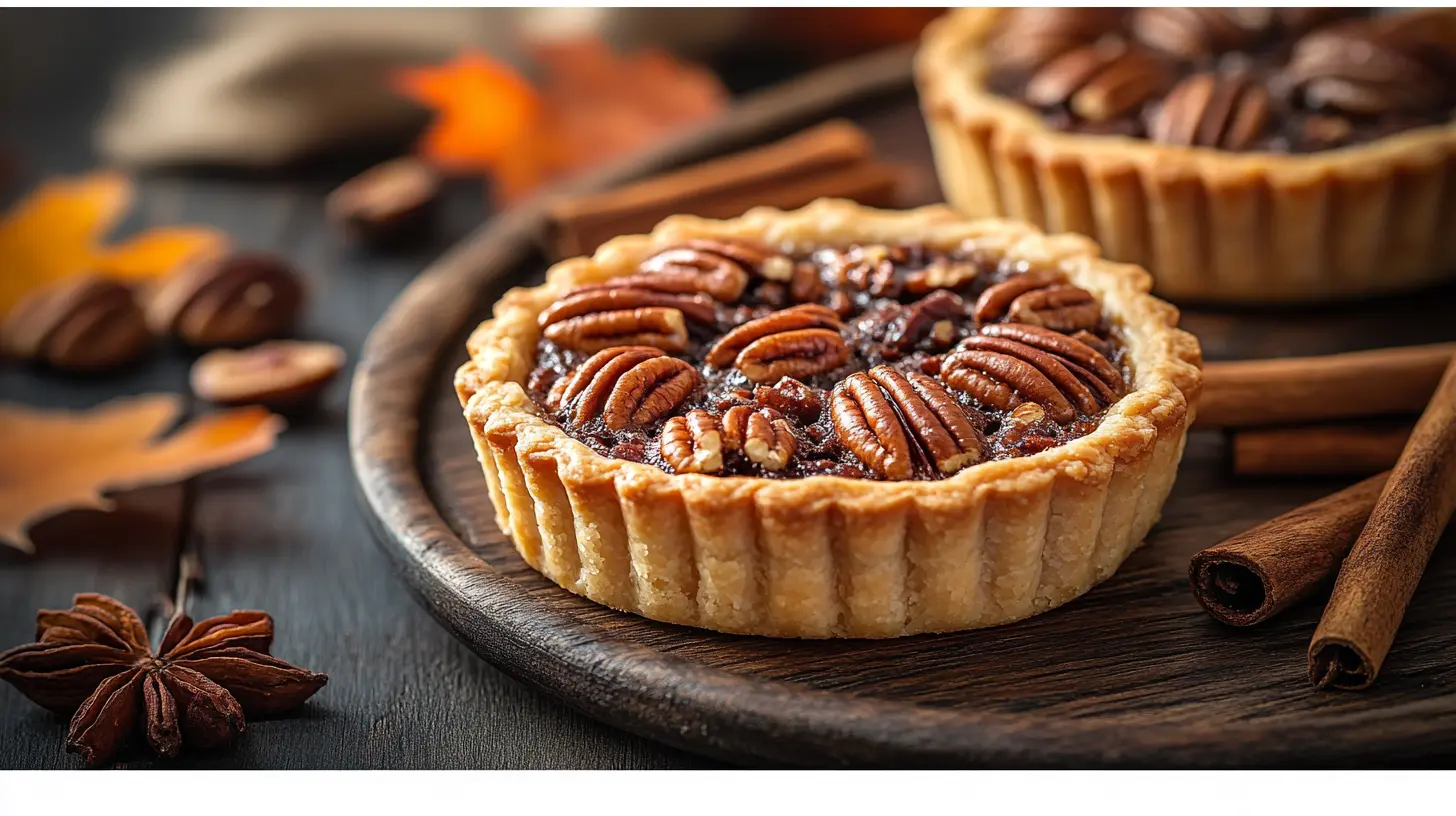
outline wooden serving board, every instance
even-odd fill
[[[1377,686],[1365,693],[1315,692],[1305,678],[1305,651],[1323,602],[1309,602],[1254,630],[1235,630],[1213,622],[1194,602],[1186,581],[1192,553],[1342,485],[1338,482],[1236,480],[1227,474],[1223,438],[1205,431],[1192,434],[1176,487],[1152,536],[1112,579],[1065,607],[1014,625],[982,631],[881,641],[804,642],[724,635],[654,622],[606,609],[559,589],[526,566],[494,523],[487,493],[451,382],[468,334],[507,286],[539,282],[547,265],[532,240],[542,228],[540,203],[501,216],[422,276],[400,297],[371,335],[355,379],[350,421],[351,450],[364,506],[405,580],[439,621],[486,659],[604,722],[703,754],[752,764],[1043,766],[1305,766],[1444,763],[1456,754],[1456,550],[1448,534],[1417,594]],[[723,124],[576,186],[594,190],[778,137],[830,116],[847,115],[869,130],[884,155],[911,168],[908,204],[939,200],[910,82],[908,53],[901,50],[831,70],[754,99]],[[1357,305],[1278,312],[1185,311],[1184,324],[1201,338],[1208,359],[1310,354],[1456,338],[1456,291],[1447,290]]]

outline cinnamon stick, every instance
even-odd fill
[[[1196,554],[1190,562],[1189,579],[1194,596],[1212,617],[1231,626],[1250,626],[1262,623],[1330,582],[1365,523],[1390,473],[1384,473],[1291,511]]]
[[[1318,688],[1362,689],[1368,687],[1376,678],[1435,545],[1456,508],[1456,362],[1447,369],[1382,492],[1366,524],[1341,567],[1331,598],[1308,650],[1309,678]]]
[[[1238,429],[1228,432],[1232,473],[1238,476],[1366,476],[1391,469],[1399,457],[1413,429],[1413,422],[1373,419],[1362,423],[1326,424],[1304,426]]]
[[[1204,371],[1204,386],[1195,427],[1220,428],[1286,424],[1304,424],[1326,420],[1394,414],[1415,414],[1424,409],[1449,362],[1456,356],[1456,343],[1442,343],[1311,357],[1299,357],[1208,363]]]
[[[556,258],[590,253],[611,237],[648,231],[665,217],[680,213],[716,218],[736,217],[754,206],[766,205],[788,210],[822,197],[848,198],[870,206],[893,205],[900,169],[876,159],[868,134],[848,121],[836,120],[809,129],[786,139],[598,194],[563,199],[550,205],[547,244]]]

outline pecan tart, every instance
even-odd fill
[[[668,218],[649,235],[615,238],[593,256],[556,264],[541,287],[511,290],[469,340],[470,358],[455,378],[498,517],[526,561],[557,584],[603,604],[659,620],[730,632],[792,637],[882,637],[1003,624],[1056,607],[1109,576],[1149,531],[1172,484],[1201,381],[1198,343],[1176,327],[1177,311],[1148,294],[1149,278],[1141,269],[1100,260],[1092,241],[1003,221],[968,222],[945,206],[895,213],[824,199],[794,213],[759,208],[734,221]]]
[[[1414,288],[1452,277],[1456,258],[1456,12],[1444,9],[1375,14],[1359,9],[978,9],[954,11],[928,28],[917,62],[917,82],[947,200],[970,216],[1016,216],[1049,230],[1073,231],[1095,237],[1110,257],[1150,269],[1158,294],[1191,300],[1260,302],[1325,300]]]

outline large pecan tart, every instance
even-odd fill
[[[798,637],[882,637],[1003,624],[1056,607],[1109,576],[1149,532],[1173,483],[1200,383],[1198,344],[1176,326],[1177,310],[1149,295],[1145,271],[1099,259],[1096,244],[1076,235],[1046,236],[1028,225],[1002,221],[968,222],[945,206],[895,213],[827,199],[792,213],[760,208],[732,221],[669,217],[649,235],[615,238],[593,256],[556,264],[542,286],[511,290],[469,340],[470,356],[455,379],[498,517],[526,561],[557,584],[603,604],[660,620],[731,632]]]
[[[1456,12],[1446,9],[1372,15],[1362,9],[978,9],[954,11],[928,28],[917,62],[917,80],[943,187],[950,202],[969,215],[1018,217],[1050,230],[1072,231],[1095,237],[1111,258],[1142,265],[1155,275],[1155,292],[1172,297],[1216,301],[1313,301],[1408,289],[1451,277],[1456,265]]]

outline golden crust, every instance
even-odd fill
[[[945,206],[898,212],[872,210],[844,201],[822,200],[794,212],[760,208],[728,222],[678,216],[663,221],[650,235],[621,237],[602,246],[594,257],[569,260],[552,267],[543,286],[510,290],[468,340],[471,360],[457,372],[457,389],[482,462],[498,519],[528,563],[562,586],[606,605],[660,620],[740,633],[795,637],[883,637],[995,625],[1026,617],[1064,603],[1110,575],[1150,529],[1171,486],[1201,384],[1199,347],[1193,336],[1176,329],[1178,311],[1148,294],[1149,276],[1135,267],[1103,261],[1091,240],[1071,235],[1047,236],[1024,224],[1006,221],[966,221]],[[1128,350],[1134,385],[1092,434],[1030,457],[978,464],[942,481],[881,482],[825,476],[786,480],[665,473],[654,466],[602,457],[545,419],[521,386],[531,367],[538,336],[536,315],[573,286],[631,273],[652,251],[691,238],[743,238],[795,250],[860,241],[919,241],[943,249],[971,240],[988,251],[1061,268],[1077,284],[1098,294]]]
[[[1166,145],[1124,136],[1096,136],[1052,131],[1031,108],[985,91],[986,62],[980,48],[1001,10],[975,7],[952,12],[928,27],[916,63],[917,82],[943,188],[950,202],[971,217],[1010,216],[1050,229],[1092,235],[1112,258],[1141,265],[1155,272],[1157,292],[1166,296],[1211,301],[1313,301],[1409,289],[1449,279],[1456,268],[1456,125],[1422,127],[1362,145],[1308,154],[1236,153],[1209,148]]]

